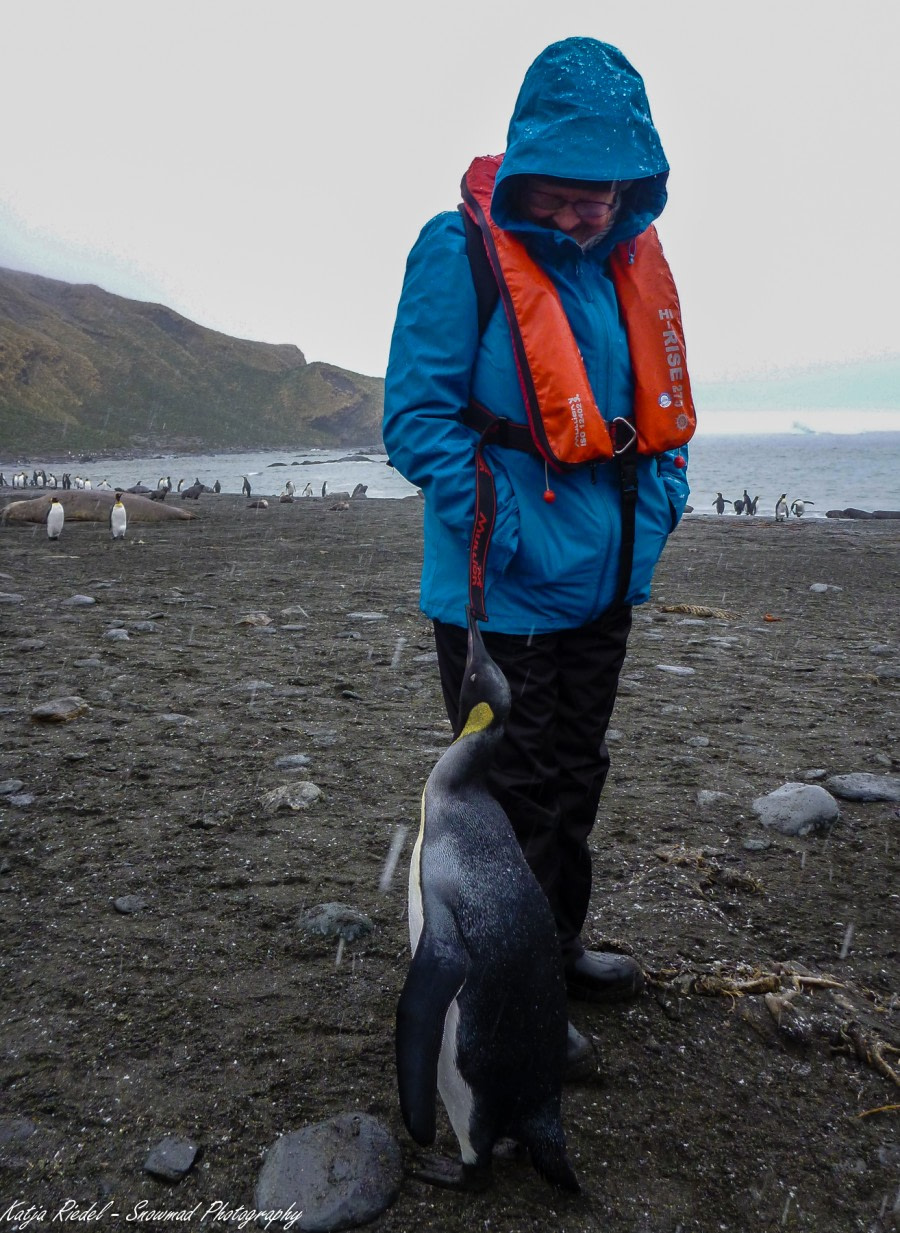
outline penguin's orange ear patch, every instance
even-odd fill
[[[494,712],[486,702],[479,702],[473,707],[457,740],[459,740],[468,735],[485,730],[494,721]]]

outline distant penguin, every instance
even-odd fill
[[[327,480],[322,483],[321,494],[322,498],[324,499],[326,495],[327,485]]]
[[[221,482],[217,479],[213,485],[213,489],[214,493],[219,494],[221,491]]]
[[[401,1112],[410,1135],[422,1146],[433,1143],[436,1133],[435,1092],[439,1092],[462,1152],[461,1186],[478,1189],[488,1182],[493,1145],[507,1135],[525,1145],[537,1170],[555,1185],[574,1192],[580,1188],[566,1154],[561,1117],[561,1090],[567,1050],[566,992],[556,926],[546,897],[525,861],[506,814],[484,785],[511,705],[508,682],[486,651],[475,620],[470,613],[468,652],[460,700],[460,732],[431,772],[423,793],[420,829],[411,860],[409,880],[409,930],[413,957],[397,1008],[396,1055]]]
[[[184,478],[180,478],[178,482],[177,487],[177,492],[181,493],[184,483],[185,483]]]
[[[743,494],[742,502],[744,511],[748,515],[752,513],[752,503],[747,490],[745,487]]]
[[[743,510],[743,499],[738,499],[733,501],[734,512],[738,515],[742,514]]]
[[[716,510],[717,514],[722,515],[726,507],[727,502],[723,497],[721,492],[717,492],[717,496],[713,503],[712,503]]]
[[[314,495],[311,483],[307,482],[307,483],[302,491],[302,496],[306,498],[309,497],[313,497]]]
[[[786,521],[789,516],[788,506],[786,500],[786,495],[783,492],[776,503],[775,510],[775,518],[776,522],[781,522]]]
[[[242,476],[243,481],[242,488],[242,492],[245,497],[249,497],[251,494],[251,486],[248,477],[245,475]]]
[[[65,512],[62,504],[55,496],[51,500],[46,522],[48,539],[53,540],[58,540],[63,529],[65,518]]]
[[[814,501],[797,499],[791,503],[790,509],[792,513],[799,518],[803,516],[807,505],[813,505]]]
[[[759,494],[752,500],[748,513],[752,515],[757,515],[757,510],[759,498]]]
[[[115,500],[110,512],[109,523],[112,539],[124,539],[127,525],[127,514],[125,506],[122,501],[122,492],[118,489],[115,494]]]

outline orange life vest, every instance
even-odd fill
[[[534,442],[547,462],[561,470],[610,459],[621,451],[621,437],[596,404],[582,358],[558,292],[549,275],[532,259],[523,243],[495,223],[489,211],[494,184],[503,155],[475,158],[462,181],[464,207],[479,227],[509,322],[520,382]],[[634,380],[633,423],[635,448],[639,454],[654,454],[681,446],[691,439],[696,423],[686,364],[680,308],[676,288],[654,227],[650,226],[641,236],[612,250],[610,272],[626,328]]]

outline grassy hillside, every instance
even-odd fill
[[[163,306],[125,299],[89,285],[75,285],[0,268],[0,440],[6,452],[161,448],[203,448],[209,450],[287,445],[378,445],[384,382],[321,363],[308,364],[298,347],[239,340],[201,327]]]

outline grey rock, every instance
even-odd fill
[[[704,809],[715,807],[727,801],[729,797],[725,792],[710,790],[699,790],[696,795],[697,805]]]
[[[710,746],[710,740],[707,736],[698,735],[688,739],[687,744],[694,747],[703,748]]]
[[[35,707],[31,712],[31,718],[37,722],[67,722],[86,712],[89,708],[87,702],[79,696],[67,696],[49,700]]]
[[[802,836],[811,833],[827,832],[839,815],[838,803],[825,788],[818,785],[793,782],[784,785],[770,793],[753,801],[752,806],[762,825],[772,827],[783,834]]]
[[[805,772],[804,772],[802,777],[804,781],[809,782],[819,781],[825,778],[827,774],[826,770],[822,768],[815,768]]]
[[[271,815],[286,810],[294,812],[304,809],[321,797],[321,789],[310,781],[306,780],[299,783],[286,785],[273,789],[263,794],[261,798],[261,804]]]
[[[318,905],[308,910],[300,921],[300,926],[303,931],[311,934],[343,938],[346,941],[353,941],[372,932],[375,925],[369,917],[348,905],[331,902]]]
[[[104,632],[103,639],[111,641],[122,641],[131,640],[127,630],[121,628],[111,628]]]
[[[199,1146],[188,1140],[167,1136],[158,1143],[150,1152],[144,1164],[144,1170],[153,1175],[172,1182],[181,1180],[192,1167],[199,1153]]]
[[[138,895],[130,894],[118,897],[115,901],[113,905],[116,911],[124,915],[134,915],[139,913],[147,907],[147,900]]]
[[[148,633],[159,631],[159,626],[156,622],[148,620],[142,620],[132,623],[131,629],[137,632]]]
[[[36,638],[27,638],[20,640],[14,644],[12,649],[20,653],[32,653],[44,649],[47,643],[44,640]]]
[[[674,675],[681,676],[686,676],[695,674],[695,669],[686,666],[662,664],[656,664],[658,670]]]
[[[97,602],[95,598],[82,594],[76,594],[60,602],[61,607],[93,606]]]
[[[285,1211],[284,1224],[301,1212],[303,1233],[326,1233],[355,1227],[372,1221],[392,1204],[398,1195],[402,1177],[402,1159],[397,1141],[378,1120],[367,1114],[346,1114],[280,1137],[268,1151],[256,1185],[254,1207],[259,1211]]]
[[[10,779],[0,782],[0,796],[8,796],[19,792],[24,786],[23,781],[16,779]]]
[[[35,799],[35,795],[28,793],[22,793],[20,794],[13,794],[6,797],[6,800],[9,805],[19,808],[25,808],[33,804]]]
[[[194,725],[196,721],[190,717],[181,713],[167,713],[157,716],[159,722],[170,726],[182,727]]]
[[[771,846],[771,841],[767,839],[761,839],[747,838],[742,845],[743,849],[750,852],[760,852],[768,850]]]
[[[294,754],[281,756],[275,760],[274,765],[276,769],[291,770],[296,770],[308,766],[310,762],[309,756],[305,754]]]
[[[0,592],[0,604],[6,604],[10,605],[24,602],[25,598],[24,594],[14,593]]]
[[[365,621],[381,621],[387,619],[387,614],[377,612],[361,611],[347,613],[348,619],[353,619]]]
[[[848,800],[900,802],[900,777],[861,772],[832,776],[826,782],[826,786],[834,795]]]
[[[23,1142],[36,1133],[38,1128],[34,1122],[26,1118],[2,1118],[0,1122],[0,1147],[9,1144]]]

